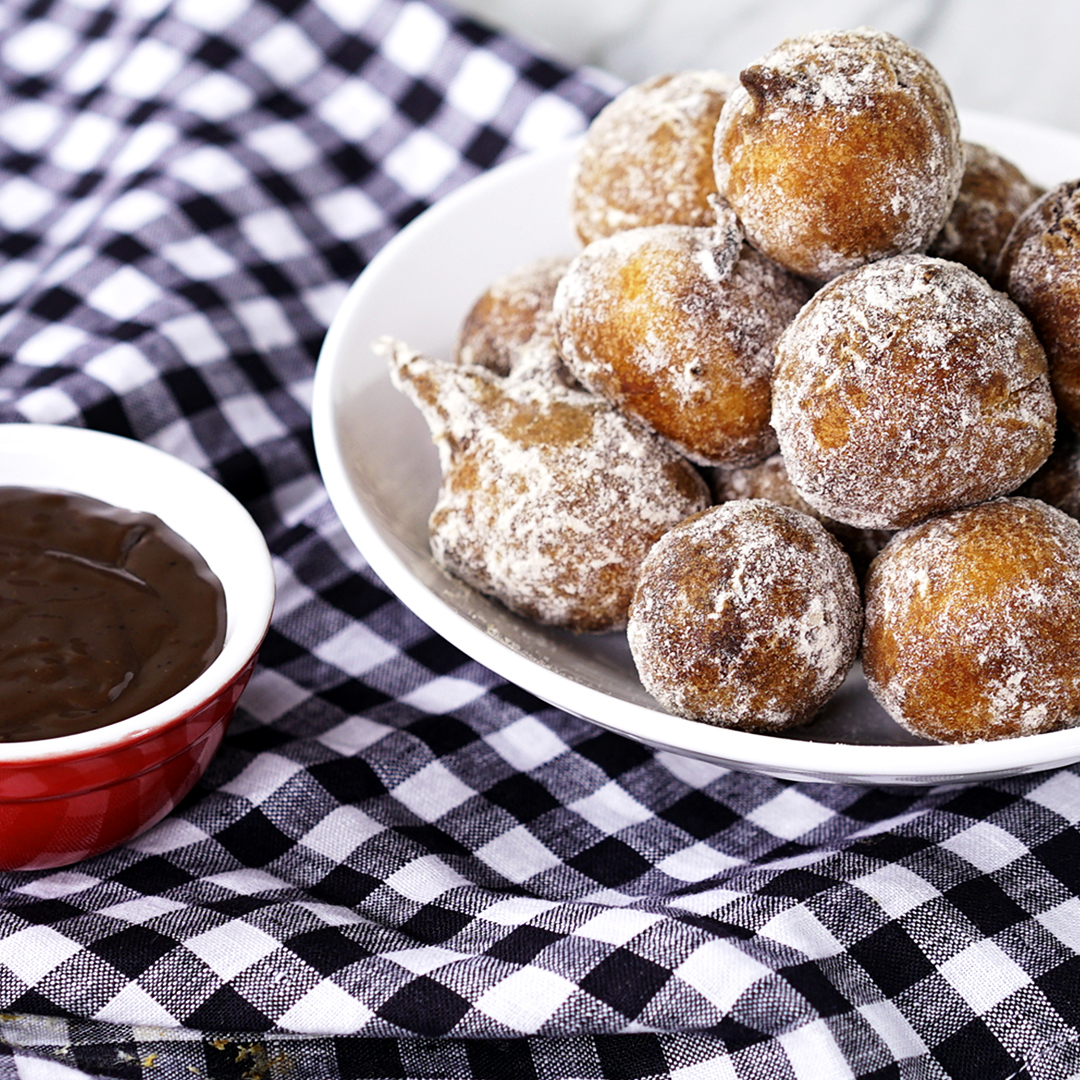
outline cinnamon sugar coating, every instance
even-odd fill
[[[462,364],[483,366],[500,375],[509,375],[524,348],[539,335],[551,338],[554,330],[552,304],[556,288],[570,261],[568,256],[534,260],[498,278],[477,299],[464,320],[455,352],[457,360]]]
[[[961,264],[919,255],[904,255],[870,264],[831,281],[808,302],[779,340],[773,382],[773,423],[790,477],[804,499],[826,516],[861,528],[899,529],[934,514],[1011,492],[1043,464],[1053,446],[1056,414],[1044,353],[1027,319],[1009,299]]]
[[[727,470],[714,470],[709,483],[717,503],[740,499],[766,499],[805,513],[819,520],[840,543],[851,559],[857,577],[862,580],[872,560],[894,534],[890,530],[860,529],[831,519],[815,510],[800,494],[790,479],[782,454],[776,453],[758,464]]]
[[[554,303],[559,349],[569,369],[581,384],[662,435],[695,463],[737,465],[759,461],[777,448],[770,424],[770,385],[774,342],[810,294],[806,284],[746,245],[729,211],[713,229],[661,224],[627,231],[591,243],[575,258],[558,286]]]
[[[960,262],[989,280],[994,276],[1000,252],[1011,229],[1024,210],[1042,193],[1041,189],[1029,181],[1016,166],[984,146],[964,141],[963,148],[965,165],[960,190],[946,223],[927,249],[927,254]]]
[[[692,517],[665,534],[645,559],[631,606],[627,633],[631,651],[643,685],[669,713],[717,725],[774,733],[808,721],[837,689],[855,659],[862,617],[858,586],[849,559],[832,536],[813,518],[767,500],[740,500],[714,507]]]
[[[912,732],[937,741],[962,743],[1041,733],[1076,724],[1080,718],[1080,522],[1037,500],[1009,497],[943,515],[900,532],[875,560],[865,586],[866,612],[862,659],[870,689],[892,717]]]
[[[571,218],[583,244],[624,229],[663,223],[704,226],[714,221],[710,201],[717,193],[712,164],[713,138],[720,109],[736,81],[728,75],[712,71],[687,71],[656,76],[624,90],[598,114],[586,132],[571,183]]]
[[[400,343],[386,342],[380,347],[389,354],[392,380],[423,413],[440,454],[443,477],[429,526],[432,557],[440,567],[520,614],[544,624],[593,633],[623,628],[640,562],[660,535],[674,524],[709,504],[708,488],[694,468],[657,437],[622,417],[603,401],[581,391],[536,379],[500,378],[487,370],[424,358]]]
[[[1027,209],[1014,226],[1001,253],[996,279],[1031,320],[1049,358],[1051,381],[1058,406],[1065,419],[1075,427],[1080,427],[1080,180],[1074,180],[1059,185],[1046,193]]]
[[[951,96],[939,74],[920,52],[891,34],[865,29],[815,33],[789,39],[740,74],[741,85],[730,93],[719,118],[714,144],[714,163],[718,189],[737,213],[750,243],[776,261],[813,280],[824,281],[864,263],[895,254],[923,251],[944,224],[960,186],[963,169],[958,120]]]

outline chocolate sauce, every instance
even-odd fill
[[[49,738],[97,728],[138,713],[172,696],[204,671],[221,650],[226,625],[223,587],[196,550],[154,515],[124,510],[78,494],[0,486],[0,742]]]

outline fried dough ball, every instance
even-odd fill
[[[860,595],[850,561],[833,537],[813,518],[764,499],[729,502],[693,516],[664,535],[645,558],[632,602],[627,630],[630,648],[643,685],[669,713],[721,726],[774,733],[808,721],[837,689],[855,659],[862,618]]]
[[[1059,423],[1053,451],[1045,464],[1014,494],[1040,500],[1080,520],[1080,441],[1073,430],[1065,423]]]
[[[866,614],[862,659],[869,686],[886,711],[910,732],[938,741],[962,743],[1040,733],[1074,725],[1080,720],[1080,522],[1039,501],[1016,497],[996,500],[934,518],[899,533],[875,560],[865,586]]]
[[[587,130],[571,182],[571,218],[584,244],[624,229],[663,223],[704,226],[715,220],[709,200],[717,194],[712,164],[713,137],[721,107],[736,82],[730,76],[710,70],[659,75],[624,90],[599,113]]]
[[[379,348],[389,354],[392,380],[421,411],[439,448],[443,478],[429,525],[432,556],[437,565],[520,614],[547,625],[592,633],[623,628],[640,563],[658,537],[678,521],[710,504],[707,487],[697,471],[660,439],[627,420],[591,394],[529,380],[503,379],[485,369],[426,359],[400,343],[385,342]]]
[[[1016,223],[1001,253],[997,280],[1031,320],[1049,358],[1051,381],[1059,409],[1066,420],[1075,427],[1080,427],[1080,179],[1060,184],[1047,192],[1028,208]]]
[[[582,385],[661,434],[694,463],[736,465],[759,461],[777,448],[769,422],[773,344],[810,294],[806,284],[744,244],[734,216],[725,212],[714,229],[660,224],[627,231],[591,243],[575,258],[558,286],[554,305],[559,350],[570,371]]]
[[[536,260],[517,268],[493,282],[476,301],[464,320],[456,350],[456,357],[461,364],[483,366],[500,375],[509,375],[524,346],[539,335],[551,338],[554,330],[552,304],[556,288],[570,261],[569,257],[551,257]]]
[[[1030,182],[1015,165],[983,146],[965,141],[963,147],[965,165],[960,190],[946,223],[928,248],[927,254],[960,262],[989,280],[993,278],[1002,246],[1019,216],[1043,192]]]
[[[788,40],[739,74],[741,85],[730,94],[721,113],[714,141],[714,161],[718,189],[738,214],[750,243],[774,260],[811,279],[822,282],[864,263],[895,254],[924,251],[943,225],[959,189],[964,165],[957,115],[945,82],[920,52],[891,34],[865,29],[814,33]]]
[[[831,281],[807,303],[778,342],[773,385],[773,423],[791,480],[805,499],[823,515],[861,528],[898,529],[937,513],[1011,492],[1041,466],[1052,450],[1056,414],[1043,351],[1027,319],[1009,299],[963,265],[926,256],[904,255],[870,264]]]
[[[761,498],[784,505],[816,518],[840,543],[851,559],[858,579],[863,579],[871,561],[894,534],[886,530],[861,529],[835,521],[821,514],[806,502],[790,480],[782,455],[777,453],[758,464],[729,470],[714,470],[709,480],[715,501],[725,502],[737,499]]]

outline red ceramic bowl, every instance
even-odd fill
[[[153,513],[198,550],[225,587],[226,629],[223,650],[206,670],[175,696],[137,715],[94,730],[49,739],[0,743],[0,869],[39,869],[70,864],[128,841],[167,815],[199,779],[217,749],[253,668],[272,613],[275,587],[272,566],[264,538],[246,510],[226,490],[196,468],[148,445],[90,430],[39,424],[0,424],[0,484],[77,492],[127,509]]]

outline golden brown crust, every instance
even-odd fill
[[[659,438],[625,419],[597,397],[564,386],[496,376],[488,370],[425,359],[399,343],[387,343],[393,381],[423,412],[439,451],[444,476],[429,524],[432,555],[438,565],[518,613],[542,623],[584,632],[599,632],[622,628],[641,560],[666,529],[710,503],[706,486],[695,469]]]
[[[1039,733],[1075,724],[1080,717],[1080,523],[1037,500],[1010,497],[947,514],[900,532],[875,560],[865,586],[866,612],[862,661],[871,690],[894,719],[918,735],[944,742],[967,742]]]
[[[777,344],[777,363],[773,380],[773,422],[791,479],[804,498],[826,516],[863,528],[897,529],[939,512],[1011,492],[1039,468],[1052,450],[1056,414],[1048,380],[1045,355],[1026,318],[1010,300],[960,263],[908,254],[873,263],[831,281],[807,303]]]
[[[484,366],[499,375],[509,375],[524,348],[539,334],[551,338],[553,333],[552,304],[556,288],[571,259],[567,256],[539,259],[517,268],[493,282],[476,301],[468,313],[461,329],[455,355],[460,364]]]
[[[697,464],[743,464],[762,459],[775,449],[775,437],[769,423],[773,343],[810,293],[806,284],[744,244],[730,213],[715,230],[663,224],[626,231],[591,243],[573,262],[560,283],[555,302],[559,348],[570,371],[585,386],[666,438]]]
[[[993,278],[1001,249],[1017,219],[1043,191],[1030,182],[1015,165],[983,146],[966,142],[963,146],[965,166],[960,190],[946,223],[928,248],[927,254],[960,262],[989,280]]]
[[[712,165],[713,136],[720,110],[735,81],[728,75],[711,71],[691,71],[657,76],[624,90],[596,117],[586,134],[572,181],[570,214],[583,244],[625,229],[664,223],[705,226],[715,219],[709,200],[717,194]]]
[[[632,654],[644,686],[671,713],[720,726],[774,732],[808,721],[838,687],[855,658],[861,622],[859,591],[848,557],[817,521],[794,510],[763,500],[738,500],[697,514],[665,534],[645,559],[632,602],[627,632]]]
[[[922,54],[892,35],[866,29],[812,34],[786,41],[740,75],[741,85],[730,94],[718,122],[714,146],[714,163],[718,189],[737,213],[750,243],[776,261],[813,280],[824,281],[864,263],[899,253],[923,251],[942,227],[960,187],[963,163],[957,116],[947,87]]]
[[[1062,416],[1075,427],[1080,427],[1080,179],[1058,185],[1039,198],[1017,221],[1002,251],[996,279],[1031,320],[1049,358],[1051,382]]]

